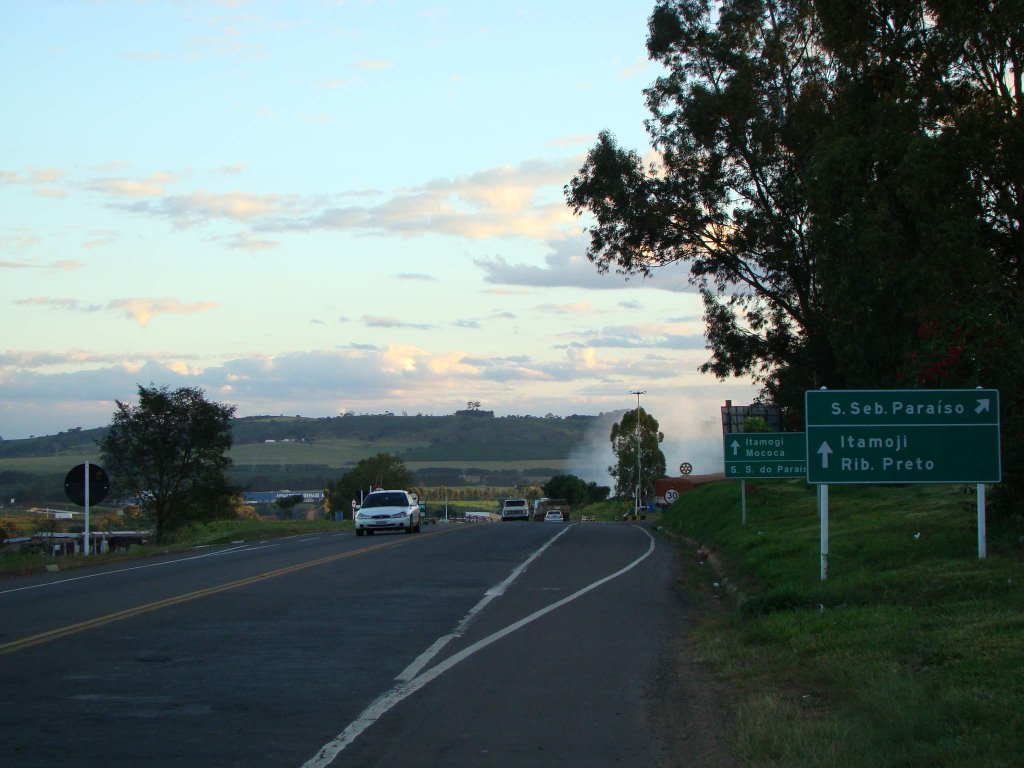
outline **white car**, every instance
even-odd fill
[[[420,532],[421,526],[421,515],[418,503],[412,495],[403,490],[378,490],[367,495],[355,516],[355,529],[357,537],[368,533],[372,535],[376,530],[403,530],[407,533]]]
[[[563,522],[563,516],[561,510],[553,509],[555,510],[550,510],[545,514],[544,521],[547,522]]]

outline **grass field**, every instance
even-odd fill
[[[424,444],[414,444],[407,441],[385,440],[371,442],[355,439],[331,439],[312,442],[293,442],[255,443],[235,445],[228,454],[237,465],[321,464],[331,467],[340,467],[354,464],[365,457],[381,453],[393,454]]]
[[[410,447],[410,443],[382,441],[370,443],[358,440],[326,440],[312,443],[267,443],[235,445],[228,454],[237,467],[296,465],[321,465],[336,468],[354,465],[360,460],[378,453],[396,453]],[[528,470],[540,467],[571,471],[571,461],[556,459],[537,459],[533,460],[495,460],[491,461],[455,460],[451,461],[435,460],[406,462],[406,466],[412,471],[424,468],[478,469],[488,471],[513,470]],[[85,461],[98,462],[100,457],[97,450],[92,452],[59,453],[47,456],[23,458],[0,458],[0,470],[21,471],[35,474],[65,472],[76,464]]]
[[[989,557],[978,561],[974,495],[951,486],[873,487],[832,487],[830,496],[830,571],[825,582],[819,573],[819,526],[814,491],[800,481],[778,481],[748,486],[747,524],[741,525],[739,484],[723,482],[704,486],[687,494],[662,517],[661,526],[709,549],[723,571],[694,567],[717,597],[729,599],[723,580],[738,588],[736,609],[712,614],[697,632],[700,652],[740,690],[734,750],[742,765],[847,768],[925,767],[986,768],[1020,766],[1024,744],[1024,552],[1015,538],[1001,538],[999,525],[990,521]]]

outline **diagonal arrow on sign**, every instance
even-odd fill
[[[975,409],[975,413],[978,414],[990,411],[990,400],[986,398],[984,399],[978,399],[977,401],[978,405]]]

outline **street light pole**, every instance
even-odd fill
[[[630,391],[637,396],[636,423],[635,427],[636,431],[637,447],[637,480],[635,501],[633,513],[636,514],[641,502],[641,441],[640,418],[640,395],[646,394],[646,391]]]

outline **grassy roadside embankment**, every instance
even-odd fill
[[[694,635],[699,653],[738,688],[733,751],[742,764],[752,766],[863,768],[910,766],[973,768],[1021,765],[1024,740],[1024,553],[1018,541],[1003,541],[991,521],[987,560],[978,560],[975,495],[953,486],[833,486],[830,490],[830,551],[828,580],[820,581],[819,524],[814,489],[798,481],[769,481],[747,486],[747,524],[741,524],[739,483],[715,482],[688,493],[661,517],[660,526],[712,551],[705,578],[726,601],[733,586],[732,610],[710,611]]]

